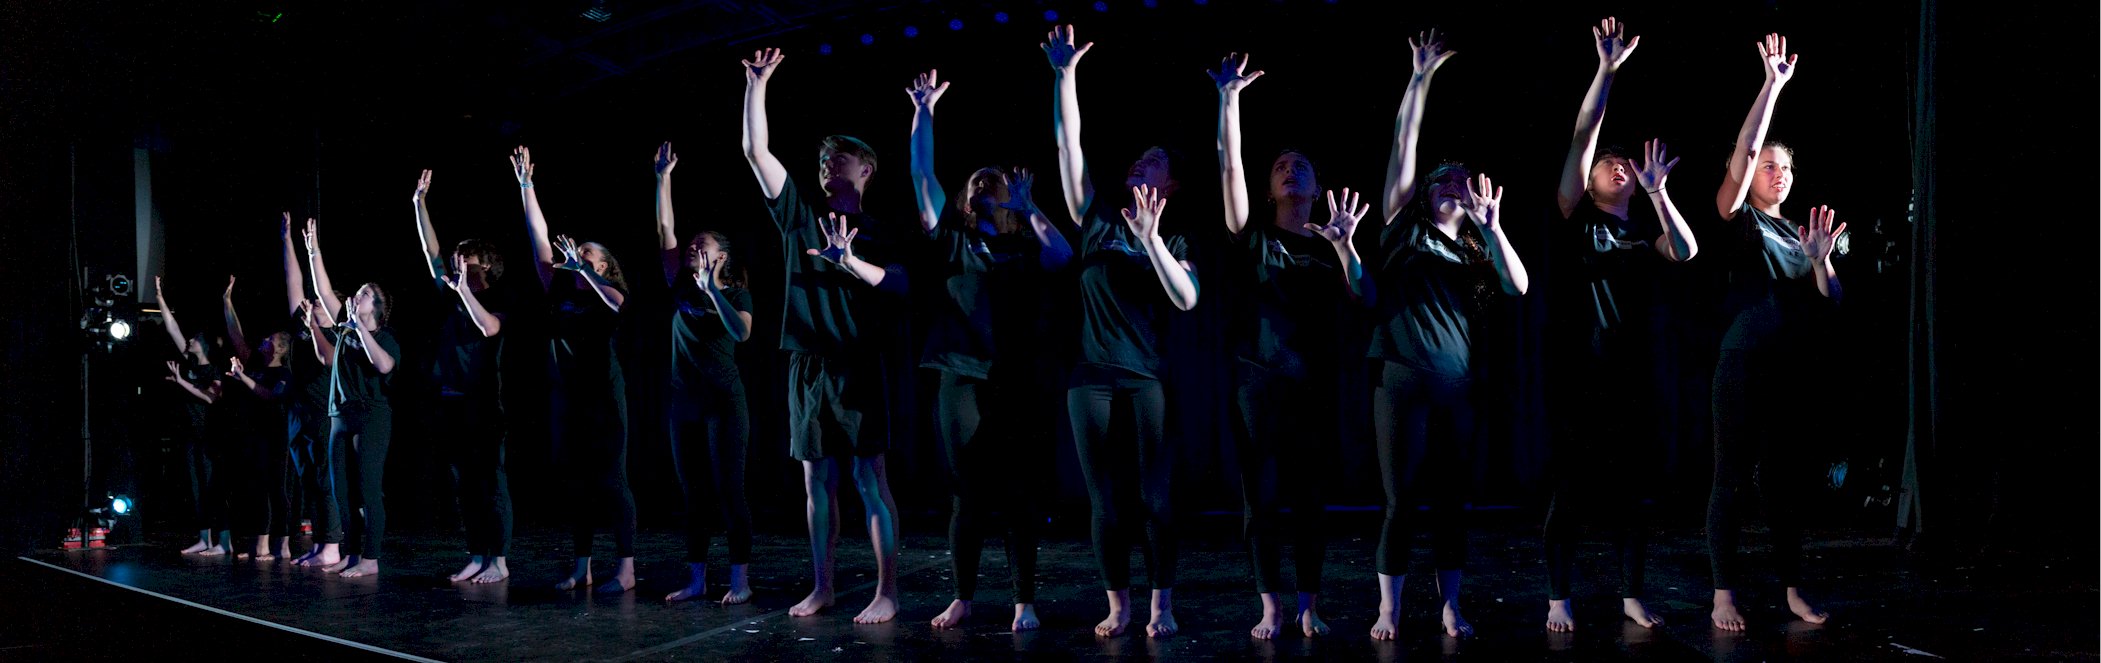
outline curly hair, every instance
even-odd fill
[[[376,307],[375,318],[380,327],[385,327],[389,324],[393,307],[393,302],[384,289],[376,282],[368,282],[360,286],[360,290],[367,287],[373,290],[373,297]]]
[[[708,230],[699,232],[695,237],[695,241],[705,238],[714,241],[727,258],[721,270],[723,274],[719,285],[742,288],[749,288],[749,278],[742,260],[737,258],[728,236],[718,231]]]
[[[483,267],[488,282],[492,285],[500,279],[504,270],[503,256],[496,249],[494,244],[483,240],[470,238],[459,242],[455,248],[455,253],[464,258],[469,257],[476,258]]]

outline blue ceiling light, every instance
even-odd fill
[[[953,31],[959,31],[963,29],[964,25],[963,21],[960,19],[953,19],[948,22],[949,29]]]
[[[872,45],[875,39],[874,35],[865,32],[860,38],[860,42],[864,45]]]
[[[1108,9],[1107,2],[1099,0],[1093,3],[1093,9],[1097,12],[1106,12]]]
[[[996,12],[994,15],[995,22],[1003,24],[1009,22],[1009,15],[1004,12]]]
[[[830,55],[833,49],[832,45],[828,43],[821,43],[818,47],[819,54],[824,55]]]
[[[1058,20],[1058,13],[1054,10],[1045,10],[1043,16],[1045,21],[1054,22]]]
[[[904,36],[908,38],[913,38],[919,35],[919,29],[915,26],[906,26],[903,31]]]

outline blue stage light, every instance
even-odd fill
[[[1058,13],[1054,10],[1045,10],[1043,16],[1046,21],[1051,22],[1057,21],[1058,17]]]
[[[1143,6],[1147,8],[1157,8],[1158,4],[1158,0],[1143,0]]]
[[[1093,9],[1098,12],[1105,12],[1109,9],[1107,3],[1103,1],[1098,1],[1093,3]]]
[[[860,42],[864,45],[870,45],[874,42],[875,38],[872,34],[864,33],[860,38]]]
[[[996,12],[994,15],[995,22],[1003,24],[1009,22],[1009,15],[1004,12]]]
[[[908,38],[913,38],[919,35],[919,29],[915,26],[906,26],[903,31],[904,36]]]
[[[960,31],[964,26],[962,19],[952,19],[948,24],[949,29],[953,31]]]
[[[821,43],[818,48],[818,52],[822,55],[828,55],[832,53],[832,45],[828,43]]]
[[[132,509],[132,501],[126,496],[119,495],[111,498],[110,511],[117,515],[125,515]]]

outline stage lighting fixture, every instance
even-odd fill
[[[133,292],[133,282],[128,276],[121,274],[110,274],[100,283],[86,289],[83,293],[84,303],[79,325],[87,340],[105,350],[113,349],[115,343],[128,340],[134,330],[128,309],[123,303]]]
[[[593,0],[591,6],[581,13],[581,17],[596,22],[603,23],[609,21],[613,14],[608,6],[607,0]]]
[[[834,49],[830,43],[821,43],[818,48],[819,55],[830,55]]]
[[[919,35],[919,29],[915,26],[906,26],[903,31],[904,36],[908,38],[914,38]]]
[[[1157,8],[1158,4],[1158,0],[1143,0],[1143,6],[1147,8]]]
[[[948,24],[949,29],[953,31],[959,31],[963,29],[964,25],[963,21],[960,19],[951,19]]]
[[[1105,12],[1108,10],[1108,6],[1106,2],[1097,0],[1099,1],[1093,3],[1093,9],[1097,12]]]
[[[1849,464],[1845,461],[1840,461],[1833,464],[1827,472],[1827,478],[1829,487],[1834,490],[1843,489],[1849,469]]]
[[[875,39],[872,33],[864,33],[860,38],[860,42],[864,45],[872,45]]]
[[[115,495],[110,498],[110,512],[116,515],[121,516],[128,514],[132,507],[132,501],[128,496],[122,495]]]
[[[996,12],[994,15],[995,22],[1003,24],[1008,22],[1010,17],[1006,12]]]
[[[1043,14],[1044,20],[1048,22],[1057,22],[1059,14],[1056,10],[1045,10]]]
[[[123,320],[114,320],[109,323],[107,333],[114,340],[120,341],[127,340],[130,336],[132,329],[131,324]]]

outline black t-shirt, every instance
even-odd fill
[[[565,275],[571,283],[564,285],[558,277],[548,294],[548,336],[550,356],[550,380],[566,393],[603,396],[621,382],[622,369],[614,347],[614,339],[620,319],[619,312],[613,310],[581,275],[572,272]]]
[[[1805,329],[1799,320],[1828,309],[1832,304],[1820,294],[1813,280],[1813,263],[1803,251],[1797,227],[1786,220],[1775,218],[1745,203],[1725,225],[1717,243],[1728,270],[1729,285],[1726,306],[1731,322],[1723,338],[1722,348],[1728,350],[1758,349],[1774,342],[1789,340]]]
[[[334,342],[335,357],[332,363],[330,416],[339,416],[344,406],[357,405],[369,408],[389,408],[388,387],[391,382],[391,373],[380,373],[370,360],[358,334],[348,329],[327,330]],[[402,357],[398,343],[389,329],[381,328],[370,333],[374,342],[399,364]]]
[[[265,429],[274,422],[278,425],[277,430],[281,433],[292,377],[292,370],[287,366],[267,367],[251,368],[246,375],[257,383],[257,387],[272,394],[268,399],[264,398],[237,379],[227,378],[222,383],[223,397],[231,400],[251,424],[259,427],[258,432]]]
[[[1348,286],[1332,244],[1321,237],[1300,235],[1271,225],[1249,225],[1231,239],[1236,251],[1231,274],[1231,335],[1237,358],[1293,377],[1332,370],[1341,341],[1337,322],[1349,300]]]
[[[313,336],[303,323],[295,323],[295,341],[291,358],[291,368],[293,400],[291,404],[312,413],[322,413],[328,410],[330,369],[322,363],[317,355]]]
[[[1470,372],[1470,326],[1472,318],[1482,309],[1495,277],[1491,263],[1461,242],[1448,238],[1428,220],[1400,218],[1381,229],[1379,268],[1376,275],[1378,299],[1369,357],[1403,364],[1415,369],[1448,377],[1465,378]],[[1471,239],[1472,227],[1463,226],[1461,238]]]
[[[220,379],[221,373],[208,363],[191,363],[186,354],[181,361],[180,367],[183,379],[201,391],[209,392],[212,385]],[[206,403],[178,385],[173,385],[182,404],[184,413],[192,426],[201,431],[206,427],[213,408],[211,403]]]
[[[1019,358],[1037,346],[1045,316],[1045,271],[1040,263],[1042,244],[1031,230],[1000,235],[988,234],[957,212],[946,215],[925,244],[923,273],[937,276],[941,292],[921,366],[989,380],[996,369],[1008,377],[1026,379],[1034,361],[1009,362],[1001,362],[1002,350]]]
[[[1096,212],[1085,224],[1079,247],[1079,364],[1126,370],[1147,377],[1157,378],[1160,363],[1156,326],[1164,322],[1162,315],[1172,307],[1153,268],[1145,245],[1137,240],[1121,217],[1111,218]],[[1188,259],[1185,239],[1178,236],[1164,238],[1171,255],[1177,262]]]
[[[503,334],[492,338],[484,335],[458,294],[440,283],[439,295],[450,303],[450,311],[438,329],[432,379],[443,395],[499,399],[501,386],[500,363]],[[477,301],[493,315],[503,316],[509,308],[494,287],[475,293]]]
[[[694,386],[734,387],[740,385],[735,355],[736,340],[729,333],[713,299],[689,278],[678,278],[672,290],[671,337],[674,364],[670,379],[673,390]],[[750,313],[753,298],[747,290],[737,287],[720,287],[721,294],[735,312]]]
[[[1651,206],[1630,205],[1628,219],[1620,219],[1598,208],[1586,196],[1566,220],[1549,220],[1555,280],[1551,317],[1561,336],[1572,338],[1594,338],[1600,333],[1642,335],[1662,318],[1670,264],[1654,244],[1663,232]]]
[[[859,230],[851,248],[858,259],[882,267],[888,272],[880,286],[871,287],[839,265],[805,252],[809,249],[824,250],[828,245],[818,221],[820,215],[803,198],[793,178],[785,178],[778,196],[766,202],[770,214],[782,233],[786,281],[780,349],[838,358],[864,343],[874,343],[876,348],[895,334],[895,325],[906,317],[874,310],[882,305],[870,298],[880,291],[901,298],[909,289],[904,268],[898,263],[910,233],[920,229],[890,228],[864,212],[853,214],[848,226]]]

